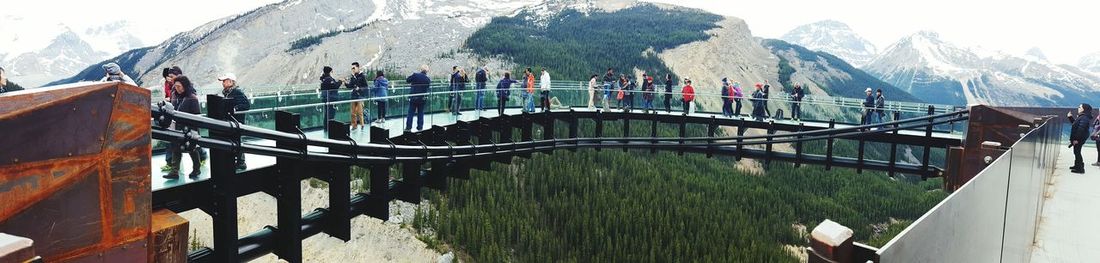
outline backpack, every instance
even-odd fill
[[[616,96],[617,100],[623,100],[625,96],[625,91],[623,89],[619,89],[617,94]]]

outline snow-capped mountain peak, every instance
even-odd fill
[[[1100,75],[1100,52],[1097,52],[1086,55],[1080,59],[1078,65],[1081,69]]]
[[[1033,47],[1026,51],[1024,58],[1031,59],[1037,61],[1041,61],[1045,62],[1048,61],[1048,60],[1044,53],[1037,47]]]
[[[876,47],[871,43],[853,31],[848,25],[838,21],[832,20],[825,20],[810,24],[799,26],[781,37],[782,40],[800,45],[813,50],[821,51],[832,54],[858,67],[868,63],[878,52]]]

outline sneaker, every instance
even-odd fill
[[[1084,170],[1082,169],[1075,169],[1071,170],[1071,173],[1079,174],[1083,174],[1084,172]]]
[[[199,166],[201,167],[205,167],[207,162],[207,159],[203,158],[205,159],[201,159],[200,162]]]
[[[1092,166],[1100,166],[1100,161],[1097,162],[1092,164]]]
[[[177,179],[178,179],[179,175],[178,171],[174,171],[176,172],[171,172],[161,177],[172,180]]]
[[[240,163],[236,165],[236,169],[238,172],[247,170],[247,165],[244,163]]]
[[[189,173],[188,177],[192,179],[198,178],[201,173],[199,170],[196,170]]]
[[[163,166],[159,169],[163,172],[167,172],[171,170],[172,168],[172,166],[167,164]]]

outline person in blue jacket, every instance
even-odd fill
[[[417,117],[417,124],[416,129],[419,131],[423,130],[424,115],[425,103],[426,105],[425,94],[427,93],[431,83],[431,79],[427,75],[430,68],[426,65],[421,65],[420,71],[409,76],[405,81],[410,84],[410,93],[408,113],[407,112],[404,132],[410,132],[412,128],[413,117]]]
[[[499,116],[503,116],[506,104],[510,95],[510,89],[511,85],[518,82],[517,80],[511,79],[511,76],[509,72],[505,72],[503,78],[499,82],[497,86],[497,91],[498,103],[497,107]]]
[[[376,72],[372,89],[372,95],[377,106],[377,118],[373,121],[382,125],[385,121],[387,105],[386,107],[387,101],[384,97],[388,97],[389,82],[386,78],[383,71],[380,70]]]
[[[476,91],[475,108],[479,114],[485,109],[484,101],[486,85],[488,78],[487,70],[485,66],[479,68],[475,74],[475,84]]]

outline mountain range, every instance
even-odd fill
[[[62,23],[44,25],[40,18],[31,18],[9,15],[0,18],[0,29],[9,33],[0,37],[0,62],[9,73],[10,77],[17,79],[27,87],[36,87],[51,81],[71,76],[87,66],[135,48],[143,47],[143,42],[131,33],[131,25],[123,19],[106,24],[83,28],[74,28]],[[15,30],[21,27],[32,27],[36,30]]]

